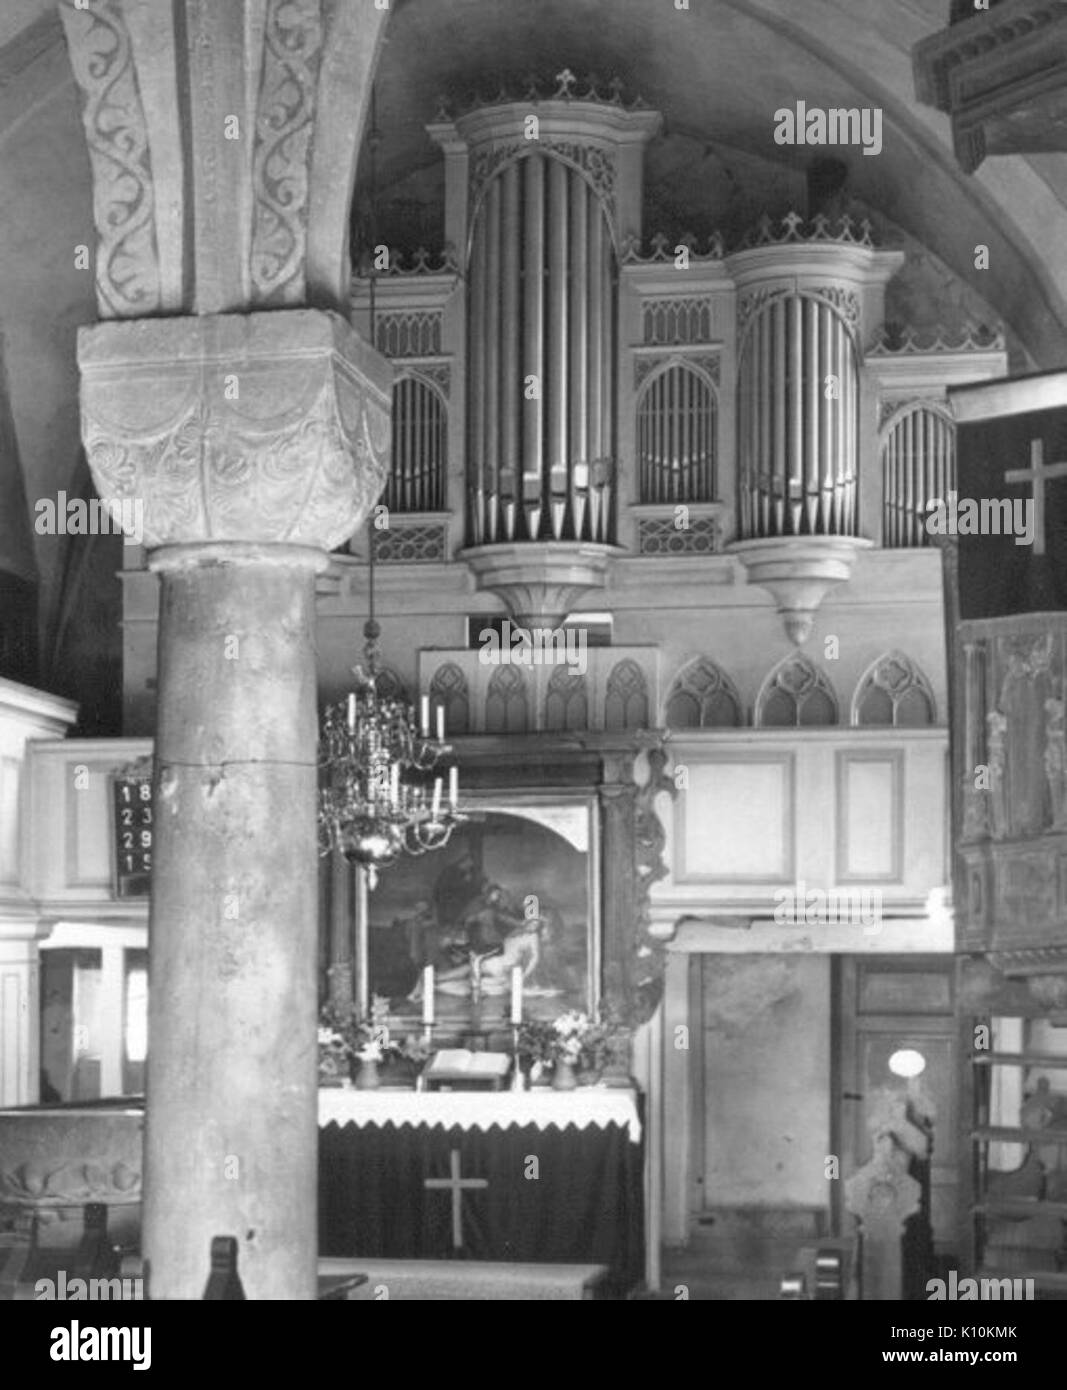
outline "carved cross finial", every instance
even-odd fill
[[[568,67],[564,67],[560,72],[556,74],[557,90],[555,94],[556,98],[571,99],[577,79],[575,75]]]
[[[786,233],[785,240],[798,239],[804,220],[801,215],[794,210],[789,212],[783,220],[783,225]]]
[[[621,78],[615,76],[609,84],[609,90],[611,94],[611,99],[613,103],[622,105],[623,101],[623,82]]]

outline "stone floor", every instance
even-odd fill
[[[711,1214],[696,1226],[686,1249],[664,1249],[662,1265],[662,1287],[659,1297],[675,1299],[677,1286],[687,1286],[689,1299],[707,1301],[777,1301],[782,1279],[797,1268],[798,1251],[818,1241],[824,1234],[816,1214],[808,1212],[734,1211]]]

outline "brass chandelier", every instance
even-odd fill
[[[404,852],[416,855],[445,846],[463,817],[458,811],[458,767],[450,766],[446,798],[442,775],[430,775],[452,748],[445,741],[444,706],[435,705],[435,731],[432,737],[430,697],[423,695],[418,721],[412,706],[403,698],[382,694],[378,655],[379,624],[374,617],[374,528],[369,531],[369,615],[364,627],[364,664],[353,668],[357,688],[340,702],[326,708],[320,739],[320,853],[336,851],[367,869],[369,887],[374,888],[379,870],[392,864]]]

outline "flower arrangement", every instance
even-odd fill
[[[554,1067],[561,1062],[598,1076],[608,1066],[629,1061],[629,1030],[607,1014],[601,1021],[595,1021],[582,1011],[570,1010],[550,1022],[528,1020],[522,1027],[519,1036],[519,1051],[543,1066]]]
[[[341,1084],[350,1075],[352,1062],[369,1063],[388,1063],[394,1059],[421,1066],[429,1055],[426,1044],[417,1034],[409,1034],[400,1041],[391,1036],[388,1024],[389,999],[376,994],[372,999],[368,1020],[361,1019],[354,1007],[344,1008],[328,1002],[321,1008],[318,1033],[320,1081],[326,1084]]]

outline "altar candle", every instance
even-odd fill
[[[432,820],[437,821],[439,816],[442,787],[442,779],[438,776],[434,782],[434,786],[432,808]]]
[[[445,737],[445,713],[443,705],[439,704],[436,707],[436,716],[437,738],[438,742],[443,742]]]
[[[455,810],[458,803],[458,766],[454,765],[450,768],[449,777],[449,798],[452,809]]]
[[[356,698],[354,693],[348,694],[347,716],[348,728],[350,732],[354,732],[356,721]]]
[[[427,965],[423,970],[422,1021],[424,1025],[432,1025],[434,1021],[434,965]]]
[[[511,978],[511,1007],[510,1020],[513,1025],[519,1025],[522,1021],[523,997],[523,974],[521,966],[512,967]]]
[[[394,805],[399,804],[399,764],[395,761],[392,765],[391,776],[391,800]]]
[[[424,738],[428,736],[430,725],[430,704],[428,695],[423,695],[421,699],[421,733]]]

